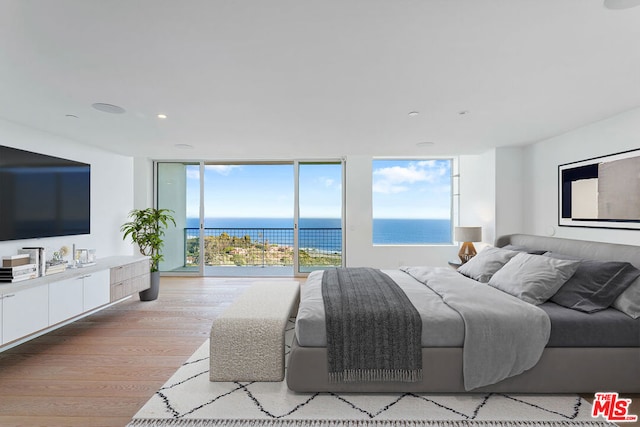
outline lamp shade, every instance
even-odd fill
[[[482,227],[454,227],[454,240],[458,242],[478,242],[482,240]]]

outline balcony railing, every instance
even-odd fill
[[[204,233],[205,245],[204,258],[205,266],[293,266],[294,244],[294,228],[205,228]],[[337,267],[342,265],[342,228],[300,228],[298,233],[299,241],[299,264],[301,269],[324,267]],[[199,228],[184,228],[185,252],[185,267],[200,265]]]

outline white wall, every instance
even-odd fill
[[[44,246],[51,252],[67,245],[70,250],[73,244],[78,248],[95,248],[97,257],[116,255],[128,255],[134,253],[131,244],[123,241],[119,230],[122,223],[126,221],[128,212],[133,208],[133,163],[132,159],[80,144],[67,139],[0,119],[0,144],[7,146],[64,158],[91,164],[91,234],[78,236],[57,237],[0,242],[0,256],[14,254],[20,248],[26,246]]]
[[[491,150],[485,153],[478,155],[459,156],[460,184],[460,199],[459,214],[461,226],[482,226],[482,243],[491,245],[495,241],[496,219],[496,191],[495,187],[496,175],[496,150]],[[484,244],[475,243],[476,248],[480,249]]]
[[[525,178],[524,221],[524,229],[527,233],[577,239],[631,244],[640,245],[640,231],[601,229],[577,227],[558,227],[558,165],[634,149],[640,148],[640,108],[638,108],[583,127],[553,138],[528,146],[525,150],[524,174]]]
[[[134,167],[133,190],[134,188],[134,209],[143,209],[154,206],[153,184],[154,180],[153,161],[147,158],[136,157],[133,161]]]
[[[524,228],[524,217],[523,204],[526,197],[525,191],[524,172],[524,147],[501,147],[496,150],[495,173],[495,201],[496,205],[495,226],[495,232],[494,239],[503,235],[517,233],[522,233]]]

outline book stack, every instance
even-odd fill
[[[11,283],[38,277],[38,268],[36,263],[30,263],[30,256],[27,254],[18,254],[20,255],[6,256],[2,258],[2,267],[0,267],[0,283]]]
[[[37,272],[38,276],[42,276],[45,274],[46,268],[45,248],[41,247],[26,247],[19,250],[19,254],[28,254],[30,258],[30,263],[36,264],[37,268]]]
[[[19,255],[3,256],[2,259],[2,267],[6,268],[11,267],[15,267],[23,265],[30,264],[30,256],[27,254],[17,254]]]

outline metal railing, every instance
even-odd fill
[[[294,248],[294,228],[205,228],[204,233],[205,244],[204,257],[205,266],[293,266]],[[341,266],[342,262],[342,228],[300,228],[298,233],[299,243],[299,263],[301,268]],[[199,228],[184,228],[185,254],[185,267],[200,265]]]

